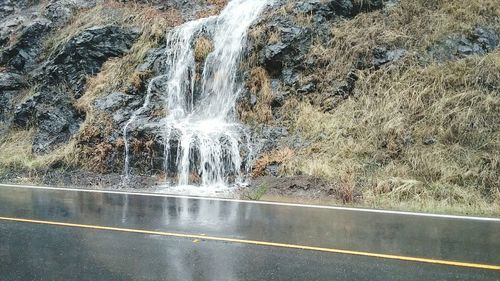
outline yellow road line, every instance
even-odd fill
[[[27,219],[4,217],[0,217],[0,220],[14,222],[30,223],[37,224],[59,226],[78,228],[123,232],[164,236],[193,239],[219,241],[253,245],[274,247],[295,249],[344,254],[380,258],[395,260],[407,261],[443,265],[482,269],[496,270],[500,270],[500,265],[493,265],[472,263],[422,258],[415,257],[384,254],[328,248],[300,245],[250,240],[222,237],[218,237],[202,235],[177,233],[136,229],[102,226],[59,222]]]

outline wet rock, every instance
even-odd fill
[[[273,73],[278,73],[282,70],[283,66],[283,58],[287,52],[287,48],[290,48],[291,45],[280,42],[275,44],[269,45],[264,48],[261,53],[261,63],[265,65],[267,70]]]
[[[353,1],[349,0],[312,0],[308,1],[299,1],[296,5],[294,11],[298,13],[309,15],[313,15],[315,21],[320,22],[326,21],[338,16],[349,17],[354,14],[354,6]]]
[[[2,90],[0,90],[0,127],[5,127],[5,126],[10,124],[9,119],[9,115],[10,117],[13,107],[13,100],[19,93],[18,91]]]
[[[299,81],[301,76],[301,72],[291,67],[283,69],[283,70],[281,74],[281,81],[282,79],[284,85],[289,86],[295,86],[297,85]]]
[[[471,37],[474,42],[480,46],[483,50],[487,52],[491,52],[496,49],[499,43],[500,37],[500,35],[492,30],[484,28],[479,28],[475,29]]]
[[[271,107],[274,108],[282,107],[285,103],[286,99],[286,93],[280,91],[278,92],[273,92],[273,95],[271,103]]]
[[[279,171],[280,165],[275,163],[267,166],[264,172],[265,172],[265,175],[270,175],[275,177],[279,176]]]
[[[145,58],[143,63],[142,63],[136,67],[136,71],[141,72],[152,71],[153,69],[156,73],[160,71],[159,67],[157,67],[157,63],[160,57],[161,57],[166,54],[165,53],[165,49],[163,48],[156,48],[148,51],[148,53]]]
[[[453,60],[462,58],[473,55],[483,55],[496,49],[498,45],[500,35],[494,31],[486,28],[476,28],[470,35],[460,34],[453,34],[443,41],[437,43],[428,50],[431,57],[439,61]]]
[[[257,103],[257,96],[253,94],[251,94],[250,97],[250,104],[252,107],[256,105]]]
[[[282,80],[284,85],[295,87],[302,87],[306,85],[297,85],[303,70],[314,68],[314,62],[306,58],[312,43],[312,34],[322,42],[327,43],[330,39],[330,30],[331,22],[345,18],[350,18],[360,12],[380,8],[384,5],[381,0],[365,1],[362,7],[357,1],[347,0],[310,0],[308,1],[297,1],[292,8],[287,8],[290,12],[285,14],[275,13],[258,23],[259,28],[264,28],[267,38],[258,42],[250,42],[254,52],[258,53],[259,65],[264,67],[272,78],[278,78]],[[305,88],[296,89],[302,94],[313,92],[314,85],[309,85]],[[387,59],[396,60],[399,53],[395,51],[387,54]],[[296,19],[305,15],[309,17],[308,22],[302,23]],[[286,1],[282,1],[277,5],[291,5]],[[270,40],[272,34],[274,40]]]
[[[297,93],[302,94],[308,94],[314,92],[316,88],[316,84],[314,83],[306,83],[308,84],[301,86],[298,90],[297,88]]]
[[[302,27],[298,26],[289,19],[285,18],[277,18],[266,25],[269,29],[269,33],[275,33],[279,34],[280,41],[262,46],[259,55],[259,63],[264,66],[264,67],[272,77],[279,77],[284,71],[286,69],[288,73],[286,73],[288,82],[292,83],[294,75],[295,69],[300,67],[305,56],[309,49],[312,39],[310,30],[306,27]]]
[[[14,13],[15,11],[15,1],[9,0],[1,0],[0,3],[0,17],[3,18],[4,18]]]
[[[96,100],[94,104],[94,107],[99,110],[109,112],[113,112],[123,107],[128,104],[128,103],[133,97],[129,95],[119,92],[114,92],[109,95],[102,98]]]
[[[424,138],[422,142],[425,145],[432,145],[438,142],[437,141],[437,140],[435,136],[430,136],[425,138]]]
[[[36,107],[40,99],[39,94],[35,94],[16,107],[14,112],[14,116],[12,121],[15,126],[21,128],[26,128],[30,126],[31,122],[36,114]]]
[[[67,94],[59,90],[47,88],[42,88],[15,108],[12,121],[15,126],[20,128],[37,127],[32,149],[36,153],[48,152],[60,144],[69,140],[78,130],[84,119],[83,114],[76,110],[72,104],[72,101]]]
[[[379,68],[383,65],[394,62],[399,60],[405,55],[406,51],[407,50],[401,49],[388,50],[384,47],[378,47],[373,50],[373,57],[372,64],[375,68]]]
[[[22,30],[20,34],[16,36],[15,43],[3,51],[0,56],[0,62],[5,65],[12,67],[20,71],[29,70],[33,68],[37,64],[42,48],[42,38],[50,30],[50,21],[42,18],[34,21],[24,28]]]
[[[20,75],[16,73],[8,72],[0,72],[0,93],[4,90],[13,90],[21,88],[25,86],[27,82],[26,81],[23,76]]]
[[[71,88],[74,92],[74,97],[79,98],[83,93],[87,75],[94,75],[99,72],[102,66],[109,58],[120,56],[127,53],[139,35],[141,31],[131,28],[123,28],[115,26],[97,26],[84,31],[72,39],[53,54],[51,56],[47,64],[43,66],[41,73],[48,73],[49,78],[55,83],[59,83],[62,78]]]
[[[58,144],[65,142],[80,129],[80,124],[83,120],[82,116],[72,107],[69,105],[64,105],[66,106],[48,107],[36,110],[38,111],[36,116],[38,125],[38,131],[35,136],[32,149],[36,153],[41,153],[50,151]]]
[[[2,0],[0,6],[6,5],[9,6],[13,7],[16,9],[25,9],[32,6],[36,5],[41,1],[27,0]]]
[[[289,135],[288,130],[284,127],[277,127],[271,126],[263,125],[258,128],[254,128],[253,134],[254,134],[253,138],[253,142],[258,146],[258,152],[261,153],[271,151],[275,149],[279,146],[281,140]]]
[[[0,46],[7,48],[0,52],[3,53],[9,47],[9,45],[14,43],[14,41],[18,34],[20,34],[22,30],[26,25],[29,20],[27,17],[20,15],[13,14],[4,18],[4,19],[0,21]]]
[[[44,16],[51,20],[54,26],[60,26],[68,22],[78,9],[86,8],[90,8],[94,7],[99,0],[52,0],[45,8],[44,12]]]
[[[15,73],[9,72],[0,72],[0,126],[5,127],[11,124],[9,120],[14,106],[14,98],[19,95],[20,89],[26,86],[26,82],[23,76]]]

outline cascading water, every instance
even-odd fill
[[[125,175],[127,179],[130,171],[129,146],[127,136],[130,126],[148,107],[151,102],[152,84],[162,81],[164,90],[161,94],[165,102],[166,116],[161,122],[164,150],[164,168],[167,174],[175,174],[177,179],[175,184],[179,186],[194,184],[205,186],[224,186],[229,182],[239,181],[245,172],[244,163],[249,164],[241,155],[242,146],[246,145],[246,157],[249,158],[250,150],[249,139],[244,126],[238,123],[235,112],[236,101],[242,90],[242,85],[237,77],[248,29],[263,9],[272,0],[231,0],[219,16],[196,20],[181,25],[167,35],[166,72],[153,79],[150,83],[144,105],[134,113],[124,127],[123,132],[125,144]],[[196,72],[194,41],[203,32],[212,34],[213,50],[206,58],[201,76]]]

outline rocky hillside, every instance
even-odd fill
[[[241,121],[249,127],[256,154],[251,173],[252,185],[241,193],[248,197],[259,197],[263,194],[295,196],[368,206],[475,213],[500,214],[500,50],[500,7],[495,0],[462,1],[457,0],[275,0],[250,30],[245,59],[241,66],[241,79],[245,86],[236,109]],[[184,1],[176,0],[113,1],[109,0],[5,0],[0,3],[0,177],[5,181],[31,181],[55,184],[92,185],[118,184],[124,165],[123,127],[132,114],[142,106],[147,90],[162,91],[162,82],[150,80],[162,72],[166,32],[186,21],[218,14],[227,2],[223,0]],[[153,95],[152,106],[147,109],[147,118],[134,129],[130,136],[131,154],[136,183],[149,185],[169,177],[162,167],[164,148],[156,129],[146,124],[164,115],[161,98]],[[194,44],[196,60],[200,68],[213,47],[209,37],[201,34]]]

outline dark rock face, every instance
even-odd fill
[[[74,14],[78,9],[86,8],[90,8],[95,6],[99,0],[52,0],[46,7],[43,15],[51,21],[53,26],[60,26],[67,22]]]
[[[383,1],[379,0],[367,1],[363,4],[350,0],[311,0],[307,1],[297,1],[291,10],[284,14],[278,13],[272,14],[256,25],[264,27],[268,40],[270,34],[274,34],[279,39],[269,40],[265,42],[249,42],[253,53],[257,49],[259,64],[264,67],[273,78],[279,78],[285,85],[302,88],[301,93],[308,93],[313,91],[314,85],[298,85],[299,73],[307,68],[314,68],[314,62],[306,61],[306,56],[313,41],[313,37],[325,43],[331,39],[329,29],[332,22],[351,18],[361,12],[383,8]],[[388,54],[395,58],[385,58],[385,60],[397,60],[401,53]],[[288,1],[281,1],[277,6],[289,5]]]
[[[253,142],[260,144],[259,150],[264,151],[271,151],[278,148],[278,141],[283,138],[289,136],[289,133],[286,128],[282,127],[266,126],[262,126],[254,129],[254,138]]]
[[[289,74],[295,68],[299,68],[302,63],[311,43],[311,30],[306,27],[299,27],[294,25],[291,20],[279,18],[268,24],[270,32],[275,32],[279,34],[281,40],[279,42],[273,43],[263,46],[259,54],[259,63],[265,67],[273,78],[281,76],[282,74],[286,84],[293,84],[296,80],[294,76]]]
[[[126,53],[140,34],[139,30],[133,29],[125,29],[114,26],[106,26],[104,27],[94,27],[83,32],[71,40],[50,57],[48,62],[43,68],[43,72],[48,74],[49,78],[56,83],[62,78],[71,88],[75,94],[75,98],[79,98],[83,93],[87,75],[93,75],[99,72],[102,64],[112,57],[120,56]]]
[[[17,96],[19,92],[18,91],[6,90],[0,90],[0,134],[2,130],[2,129],[6,129],[5,127],[9,120],[9,116],[12,111],[14,105],[13,104],[12,100]]]
[[[103,63],[110,58],[126,54],[140,33],[134,29],[124,29],[113,26],[106,27],[96,27],[84,31],[71,40],[52,55],[47,63],[41,68],[41,77],[46,85],[61,85],[61,80],[69,85],[69,89],[44,86],[41,91],[16,109],[14,122],[17,126],[24,127],[34,123],[38,129],[33,146],[33,151],[37,153],[48,151],[57,145],[66,141],[77,132],[85,117],[73,107],[72,100],[80,97],[83,93],[87,75],[92,75],[98,73]],[[110,110],[119,106],[117,99],[126,102],[125,96],[117,94],[97,104],[104,110]]]
[[[277,123],[284,114],[282,107],[287,99],[293,98],[304,99],[318,91],[320,82],[326,82],[313,75],[320,63],[309,55],[314,40],[326,45],[332,40],[330,31],[332,24],[352,18],[360,13],[382,8],[384,4],[382,0],[366,1],[361,5],[359,1],[345,0],[305,0],[295,2],[279,1],[274,8],[267,12],[254,28],[259,31],[259,36],[251,37],[249,44],[249,52],[257,55],[256,67],[263,67],[271,77],[272,99],[270,104],[273,118]],[[258,153],[272,151],[280,147],[300,148],[306,145],[298,135],[290,134],[282,126],[268,124],[252,126],[253,139],[257,146]],[[401,49],[388,50],[381,47],[378,52],[374,51],[373,62],[370,57],[364,65],[356,65],[350,66],[353,70],[341,81],[330,81],[332,91],[323,95],[346,97],[352,93],[358,79],[355,69],[359,67],[377,67],[397,61],[404,56],[405,51]],[[253,108],[255,104],[248,90],[242,98],[243,108]],[[276,175],[279,166],[272,165],[263,172],[268,175]]]
[[[19,0],[1,0],[0,3],[0,17],[4,18],[16,12],[16,10],[22,9],[26,9],[28,7],[32,4],[33,4],[40,1]],[[35,3],[31,3],[31,2],[35,2]]]
[[[48,152],[59,144],[67,141],[71,136],[77,132],[84,119],[83,114],[77,111],[72,105],[70,97],[60,90],[56,90],[49,88],[39,89],[39,91],[24,102],[16,107],[12,121],[15,126],[21,128],[34,127],[38,129],[33,144],[33,151],[36,153]]]
[[[36,80],[40,86],[37,93],[16,107],[12,121],[14,126],[24,128],[32,126],[38,128],[33,145],[33,151],[37,153],[48,152],[59,144],[65,142],[77,132],[84,119],[84,115],[76,110],[72,104],[74,99],[79,98],[83,92],[87,76],[98,73],[103,63],[110,58],[122,55],[127,52],[139,34],[138,30],[130,29],[124,29],[113,26],[95,27],[84,31],[72,39],[53,54],[45,65],[36,71],[37,75]],[[120,98],[125,99],[118,94],[99,104],[103,110],[108,110],[119,105],[115,99]],[[19,84],[21,80],[16,76],[11,75],[9,79],[3,79],[6,85]],[[64,84],[69,85],[67,89]]]
[[[460,34],[454,34],[449,36],[446,40],[437,43],[429,49],[429,54],[435,59],[439,61],[453,60],[463,58],[472,55],[483,55],[492,51],[497,48],[499,41],[500,35],[494,31],[486,28],[476,28],[470,35]]]
[[[9,116],[14,106],[13,102],[15,97],[19,94],[20,89],[26,86],[26,81],[23,76],[16,73],[8,72],[0,72],[0,129],[5,127],[5,125],[9,119]]]
[[[19,71],[23,71],[26,69],[31,69],[37,62],[37,60],[42,48],[42,44],[41,39],[49,29],[50,21],[44,19],[40,19],[33,22],[23,29],[21,33],[17,38],[15,44],[3,51],[0,60],[2,64],[15,68]]]
[[[46,152],[55,147],[55,145],[65,142],[73,135],[77,132],[83,119],[82,114],[78,113],[73,107],[68,104],[64,104],[63,106],[60,105],[56,107],[50,106],[44,107],[37,109],[36,119],[38,127],[38,132],[35,137],[33,144],[33,152],[38,153]]]
[[[378,68],[379,68],[383,65],[397,61],[402,58],[405,54],[407,52],[403,49],[399,49],[389,50],[383,47],[378,47],[373,50],[373,58],[372,63],[373,67]]]
[[[294,12],[309,15],[307,14],[313,15],[315,22],[321,22],[332,19],[339,16],[346,17],[352,17],[355,13],[354,5],[353,1],[347,0],[330,0],[326,1],[322,0],[311,0],[309,1],[299,1],[294,8]]]
[[[16,73],[8,72],[0,72],[0,91],[7,90],[12,90],[19,89],[25,86],[27,82],[24,77]]]
[[[46,3],[39,1],[34,1],[26,0],[16,1],[4,0],[0,5],[0,14],[4,11],[8,11],[0,24],[0,45],[6,48],[0,52],[0,64],[7,66],[12,67],[20,71],[28,72],[34,69],[41,62],[39,61],[42,48],[42,40],[53,28],[61,26],[65,23],[73,16],[77,9],[84,8],[90,8],[96,4],[96,0],[84,1],[86,0],[53,0]]]
[[[110,112],[114,112],[119,109],[125,107],[132,98],[132,96],[119,92],[114,92],[109,95],[104,97],[97,100],[96,100],[94,105],[96,109],[103,111]]]

